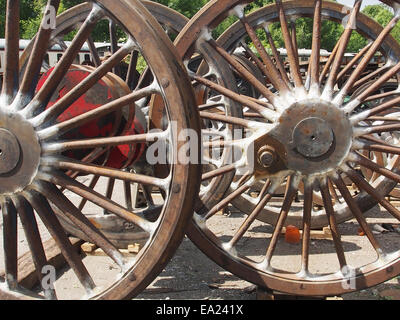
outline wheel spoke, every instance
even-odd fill
[[[377,240],[373,234],[372,230],[370,229],[366,220],[356,201],[354,200],[349,191],[343,180],[340,176],[332,178],[334,183],[335,183],[350,209],[357,220],[360,226],[379,256],[382,254],[382,250]]]
[[[276,89],[283,93],[289,90],[288,82],[285,82],[281,75],[279,71],[275,66],[269,55],[265,49],[261,41],[258,37],[256,32],[250,25],[247,20],[244,14],[240,19],[242,23],[245,28],[247,33],[255,46],[265,66],[264,68],[261,68],[261,70],[264,74],[272,83]]]
[[[123,269],[124,259],[122,255],[114,245],[99,231],[81,211],[77,209],[73,203],[60,191],[55,186],[48,183],[42,183],[34,186],[35,189],[48,199],[56,206],[60,209],[71,222],[88,236],[91,241],[99,247]]]
[[[315,87],[319,92],[319,88],[320,62],[321,38],[322,16],[322,0],[315,0],[315,4],[314,23],[313,28],[312,49],[312,53],[310,61],[310,72],[311,88]]]
[[[59,158],[61,159],[53,159],[43,160],[42,164],[48,166],[59,169],[64,170],[70,170],[77,171],[83,173],[97,175],[121,180],[125,180],[146,185],[150,185],[161,188],[165,191],[168,184],[168,179],[161,179],[154,177],[133,173],[97,165],[89,164],[84,163],[79,161],[70,161],[66,160]]]
[[[35,126],[39,126],[51,120],[57,118],[61,114],[72,104],[91,88],[109,72],[110,72],[113,67],[129,54],[135,45],[133,40],[128,40],[128,42],[116,53],[108,59],[98,68],[64,96],[60,99],[50,108],[43,112],[32,120]],[[35,107],[33,106],[33,110],[29,108],[26,112],[28,115],[33,113]],[[116,101],[110,102],[112,103]]]
[[[158,132],[156,133],[151,133],[134,135],[124,136],[120,136],[105,138],[85,139],[55,143],[48,144],[43,146],[43,155],[48,154],[64,152],[64,151],[78,149],[89,149],[101,147],[110,147],[128,144],[134,144],[151,142],[162,139],[165,139],[167,133],[163,132]]]
[[[333,62],[331,70],[324,90],[324,94],[331,98],[333,94],[333,90],[336,82],[337,82],[337,77],[339,73],[343,59],[345,53],[352,33],[355,28],[357,17],[359,13],[362,2],[362,0],[356,0],[348,21],[344,32],[340,39],[337,53],[335,54],[335,58]]]
[[[138,51],[132,51],[130,61],[126,78],[126,83],[128,84],[129,88],[133,89],[136,88],[140,76],[138,72],[137,71],[137,65],[138,61],[139,53]]]
[[[353,58],[339,73],[337,77],[337,82],[343,78],[366,53],[368,51],[372,44],[372,42],[369,42],[364,48],[360,50],[360,52],[356,54]]]
[[[115,22],[112,20],[110,20],[109,25],[109,30],[111,46],[111,53],[114,54],[118,51],[119,47],[118,47],[117,28]],[[121,74],[121,69],[119,65],[115,65],[112,72],[118,76],[122,75]]]
[[[63,255],[70,266],[74,271],[76,275],[89,295],[96,286],[83,263],[78,253],[75,251],[64,230],[57,218],[54,212],[47,201],[45,197],[34,191],[27,193],[26,191],[25,196],[38,214],[49,232],[59,247]]]
[[[370,109],[361,112],[351,117],[350,119],[353,123],[357,123],[377,114],[378,114],[392,108],[400,103],[400,97],[397,97],[390,100]],[[349,105],[348,108],[353,108],[353,105]],[[354,105],[358,102],[353,102]]]
[[[291,84],[289,79],[281,58],[279,53],[276,47],[270,31],[268,25],[265,25],[264,28],[265,34],[271,49],[277,66],[284,80],[287,84]]]
[[[19,34],[20,2],[19,0],[7,0],[5,34],[5,59],[4,63],[5,67],[4,74],[4,79],[2,93],[6,95],[6,103],[9,104],[13,101],[15,95],[18,90],[19,82]]]
[[[341,240],[341,236],[337,227],[337,225],[334,208],[332,203],[328,185],[326,180],[322,180],[320,184],[320,189],[326,213],[328,218],[329,224],[332,234],[333,241],[335,246],[336,253],[338,258],[341,270],[343,270],[347,265],[345,256],[344,251]]]
[[[264,208],[266,204],[270,201],[273,195],[273,190],[269,190],[269,192],[261,198],[254,210],[252,211],[250,215],[248,215],[246,219],[243,223],[230,241],[228,246],[229,248],[233,248],[244,235],[253,223],[257,218],[260,213]],[[267,181],[265,185],[268,189],[271,185],[271,182]]]
[[[305,182],[304,198],[303,217],[303,225],[302,248],[302,257],[301,259],[302,263],[302,267],[301,272],[305,275],[307,275],[309,271],[309,261],[310,249],[311,235],[310,237],[311,231],[311,218],[312,214],[313,196],[313,188],[312,184],[308,181]]]
[[[345,172],[350,178],[360,189],[360,190],[364,190],[366,192],[371,196],[383,207],[393,216],[398,220],[400,221],[400,211],[391,204],[390,202],[385,199],[385,195],[382,195],[373,187],[361,176],[355,171],[353,169],[349,169]]]
[[[227,97],[233,100],[242,104],[259,113],[265,118],[273,122],[276,120],[277,114],[273,111],[264,107],[259,104],[254,102],[247,97],[236,93],[228,89],[209,80],[199,76],[193,75],[192,79],[206,86],[212,90],[214,90]]]
[[[46,14],[53,10],[57,11],[61,0],[48,0],[47,5],[43,19],[38,34],[36,35],[34,45],[29,58],[28,63],[23,76],[20,87],[18,96],[19,94],[18,108],[23,109],[33,96],[36,88],[39,77],[40,72],[44,58],[48,49],[50,37],[52,32],[52,28],[47,25],[47,19]]]
[[[287,51],[292,76],[296,87],[301,88],[303,87],[303,82],[299,66],[299,63],[292,41],[286,18],[286,15],[283,7],[282,0],[276,0],[276,4],[280,20],[282,33]]]
[[[100,176],[93,176],[89,185],[90,190],[91,189],[94,189],[98,182],[100,178]],[[78,208],[81,212],[82,211],[86,204],[88,200],[85,198],[83,198],[80,203]]]
[[[236,165],[234,164],[230,164],[232,165],[223,166],[219,168],[208,172],[203,174],[202,177],[202,181],[206,181],[214,178],[218,176],[223,175],[236,170]]]
[[[335,99],[336,102],[342,103],[347,95],[354,86],[357,80],[368,65],[368,64],[375,54],[379,49],[381,45],[396,25],[400,18],[400,15],[396,12],[395,16],[384,29],[378,37],[373,43],[370,48],[362,59],[345,84]]]
[[[245,192],[250,189],[251,186],[248,184],[244,184],[238,188],[233,192],[226,197],[216,205],[210,210],[209,210],[205,216],[205,220],[207,220],[214,216],[215,214],[223,209],[228,206],[230,202],[231,202]]]
[[[291,176],[288,178],[285,195],[279,217],[275,225],[274,231],[268,247],[264,263],[266,264],[267,268],[271,268],[271,260],[275,251],[278,241],[279,237],[281,233],[287,217],[290,211],[293,202],[298,190],[299,180],[297,177]]]
[[[150,234],[154,231],[154,225],[143,218],[133,212],[129,211],[116,203],[105,197],[95,191],[90,189],[86,186],[81,183],[66,176],[61,174],[53,173],[55,174],[49,175],[42,174],[42,178],[43,180],[60,186],[82,197],[87,199],[91,202],[108,211],[111,212],[125,220],[134,224]]]
[[[351,113],[353,110],[361,104],[372,94],[384,85],[400,71],[400,63],[399,63],[386,72],[376,81],[359,95],[344,108],[345,112]]]
[[[33,104],[32,109],[34,113],[35,108],[42,107],[47,104],[52,95],[70,67],[87,39],[97,24],[99,19],[103,16],[102,9],[95,5],[92,10],[79,30],[77,34],[53,70],[48,78],[30,104]]]
[[[208,42],[216,51],[219,54],[244,78],[251,83],[254,87],[256,89],[270,102],[271,102],[273,105],[277,97],[262,83],[249,71],[238,61],[234,58],[214,40],[210,39]],[[275,69],[275,66],[272,67]]]
[[[148,87],[139,90],[110,102],[102,106],[77,116],[71,119],[54,125],[48,128],[42,130],[37,133],[41,139],[47,139],[55,135],[59,135],[64,133],[75,128],[83,125],[88,122],[99,118],[133,103],[142,98],[158,92],[154,87]]]
[[[229,124],[241,126],[247,128],[251,128],[253,127],[252,122],[242,118],[235,117],[223,115],[215,113],[203,112],[204,111],[200,112],[200,117],[211,120],[218,121]]]
[[[16,210],[14,206],[10,199],[5,199],[1,204],[3,220],[3,238],[4,252],[5,266],[6,282],[10,290],[16,290],[18,286],[18,259],[17,230],[17,215]]]
[[[13,200],[22,224],[29,247],[38,278],[39,282],[42,284],[43,275],[42,270],[48,263],[45,253],[36,219],[32,208],[30,204],[21,196],[16,196]],[[50,288],[43,288],[43,284],[42,286],[46,298],[53,300],[57,299],[56,293],[54,289]]]
[[[87,41],[89,48],[93,61],[94,64],[97,69],[101,64],[101,60],[99,56],[98,52],[93,39],[91,35],[89,35],[87,39]]]

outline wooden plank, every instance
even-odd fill
[[[35,267],[31,256],[30,251],[27,252],[18,258],[18,281],[21,286],[27,289],[32,289],[38,285],[38,279]],[[52,266],[57,270],[62,268],[66,266],[66,261],[61,253],[59,248],[53,239],[51,239],[43,243],[44,250],[48,261],[48,265]],[[70,238],[71,243],[76,251],[80,252],[83,241],[79,239],[75,238]],[[0,273],[0,277],[4,279],[5,273],[3,269]]]

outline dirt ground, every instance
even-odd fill
[[[252,284],[240,279],[217,265],[201,252],[186,236],[181,245],[173,258],[164,270],[142,294],[135,299],[156,300],[256,300],[260,291]],[[375,253],[365,236],[357,235],[358,224],[352,220],[339,226],[347,256],[350,265],[362,265],[375,260]],[[265,238],[271,235],[273,228],[257,220],[243,239],[238,244],[238,251],[245,254],[255,260],[263,258],[265,251]],[[345,295],[341,297],[330,297],[330,299],[357,300],[400,300],[400,276],[385,283],[369,289]],[[314,272],[321,273],[337,270],[337,259],[332,240],[325,239],[311,241],[311,251],[315,267]],[[106,257],[88,256],[83,260],[87,268],[97,284],[104,285],[113,281],[118,274],[118,268]],[[232,235],[243,221],[244,215],[234,211],[226,215],[219,214],[210,219],[208,227],[217,235],[226,236]],[[62,299],[75,299],[82,295],[82,289],[77,278],[71,270],[58,270],[58,278],[56,285],[58,297]],[[272,260],[272,264],[289,271],[298,266],[300,245],[291,245],[280,239],[277,249],[280,253]],[[382,223],[394,223],[395,221],[381,207],[377,207],[365,214],[371,228]],[[382,234],[375,231],[376,236],[384,248],[390,252],[400,248],[400,234],[394,232]],[[27,250],[26,240],[22,237],[19,241],[20,253]],[[44,230],[42,234],[44,240],[50,236]],[[3,270],[3,257],[0,257],[0,270]],[[19,225],[20,235],[24,235],[22,229]],[[0,237],[0,246],[2,247],[2,237]],[[277,299],[283,298],[277,295]]]

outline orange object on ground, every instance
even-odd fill
[[[288,243],[292,244],[296,244],[300,243],[301,235],[300,236],[300,231],[297,227],[290,225],[286,227],[285,240]]]

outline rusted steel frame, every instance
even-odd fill
[[[303,82],[302,77],[300,71],[299,62],[297,58],[297,55],[293,46],[291,36],[289,30],[285,12],[283,7],[282,0],[276,0],[276,5],[278,12],[279,18],[280,20],[282,33],[287,51],[292,76],[296,87],[303,88]]]
[[[360,226],[366,235],[369,241],[378,254],[379,256],[382,252],[382,249],[379,243],[373,234],[364,216],[357,203],[353,198],[350,193],[342,178],[339,175],[331,178],[339,190],[341,194],[345,200],[349,208],[357,220]]]
[[[101,64],[101,60],[97,51],[97,49],[95,45],[94,41],[91,35],[89,35],[87,39],[87,43],[89,47],[90,52],[93,59],[93,62],[96,68],[100,66]]]
[[[249,71],[238,61],[234,58],[214,40],[210,39],[208,42],[216,51],[220,55],[243,77],[251,84],[269,101],[273,104],[276,98],[274,94],[262,83]]]
[[[66,50],[43,85],[30,104],[34,104],[37,108],[41,107],[49,101],[54,92],[74,61],[74,60],[89,36],[97,24],[99,19],[103,16],[102,11],[98,6],[94,6],[91,12],[82,25],[70,45]],[[34,107],[32,111],[35,111]]]
[[[347,265],[344,251],[341,240],[341,236],[339,231],[337,225],[334,208],[332,203],[328,185],[326,180],[320,182],[320,189],[323,200],[324,205],[326,214],[328,218],[329,224],[332,234],[333,241],[340,266],[341,270]]]
[[[20,15],[20,0],[7,0],[5,30],[5,51],[4,55],[5,61],[3,61],[4,67],[4,75],[2,93],[5,95],[6,103],[11,104],[18,89],[19,85],[19,35],[20,29],[19,25]]]
[[[74,271],[77,277],[87,292],[90,293],[96,286],[94,282],[83,263],[80,256],[73,247],[64,230],[46,199],[40,194],[34,191],[27,193],[26,191],[25,196],[40,217],[43,223],[59,247],[64,257],[70,266]]]
[[[239,196],[243,193],[250,189],[250,185],[244,184],[227,196],[210,210],[209,210],[205,216],[205,220],[209,219],[213,216],[219,211],[223,209],[227,206],[228,206],[230,202]]]
[[[362,0],[357,0],[355,3],[346,26],[345,30],[342,35],[339,41],[339,45],[337,53],[336,53],[334,61],[332,65],[328,79],[326,83],[326,88],[330,93],[334,87],[334,86],[337,81],[337,77],[339,73],[342,63],[344,55],[346,50],[355,25],[357,20],[357,16],[359,13],[362,2]]]
[[[87,199],[91,202],[108,211],[113,213],[123,219],[134,224],[142,229],[147,232],[151,234],[153,230],[153,226],[150,222],[143,218],[133,212],[129,211],[118,204],[100,194],[84,185],[83,184],[64,175],[55,173],[51,175],[43,176],[43,180],[47,181],[56,185],[61,186],[70,191],[82,197]]]
[[[203,174],[202,177],[202,181],[206,181],[212,179],[216,177],[233,171],[236,170],[236,165],[234,164],[230,164],[232,165],[227,165]]]
[[[312,53],[310,61],[310,73],[311,87],[318,85],[319,87],[320,65],[320,61],[321,39],[322,15],[322,0],[315,0],[315,6],[314,23],[313,28],[312,49]]]
[[[122,268],[124,264],[124,259],[122,255],[114,245],[104,236],[80,210],[76,208],[74,204],[57,188],[53,185],[48,183],[40,183],[33,186],[34,189],[40,193],[61,210],[66,217],[78,228],[95,244],[99,247],[114,261]]]
[[[253,211],[247,217],[235,234],[231,240],[229,242],[229,247],[234,247],[238,242],[244,235],[256,219],[267,203],[271,200],[273,195],[272,192],[268,193],[262,197]],[[267,188],[271,186],[271,183],[272,182],[268,181],[264,184],[268,187]]]
[[[89,185],[90,190],[91,189],[94,189],[98,182],[100,178],[100,176],[93,176]],[[86,198],[82,198],[82,199],[78,207],[79,210],[82,211],[86,204],[88,200]]]
[[[304,194],[303,217],[303,226],[302,245],[301,270],[306,276],[309,271],[309,261],[310,249],[311,235],[310,237],[311,231],[311,222],[313,202],[313,188],[312,184],[305,180],[304,185]]]
[[[35,124],[37,127],[48,121],[58,117],[61,114],[72,104],[91,88],[109,72],[110,72],[113,66],[121,61],[131,50],[131,45],[125,45],[115,54],[107,60],[98,68],[81,82],[80,84],[75,87],[63,97],[54,104],[53,106],[34,118]]]
[[[82,114],[71,119],[54,125],[50,127],[38,132],[38,134],[42,139],[46,139],[54,136],[55,135],[59,135],[80,126],[88,122],[99,118],[124,107],[140,99],[150,95],[159,92],[155,88],[149,87],[151,88],[144,88],[122,97],[121,97],[102,106]]]
[[[337,82],[342,79],[349,70],[361,59],[364,54],[368,51],[372,44],[372,42],[370,42],[356,55],[353,58],[339,73],[337,77]]]
[[[354,86],[356,88],[364,84],[370,80],[386,71],[388,69],[390,69],[390,67],[385,66],[380,68],[370,73],[361,79],[355,82]],[[394,68],[395,68],[398,66],[396,65]]]
[[[16,290],[18,286],[18,250],[17,227],[17,213],[13,203],[10,199],[4,199],[1,204],[1,207],[3,219],[2,227],[3,231],[4,261],[5,269],[5,280],[10,290]]]
[[[16,208],[21,221],[28,244],[32,258],[32,260],[35,266],[36,274],[40,283],[42,283],[43,275],[42,270],[48,263],[35,216],[32,208],[30,204],[21,196],[17,196],[12,199]],[[47,299],[55,300],[57,298],[55,290],[50,288],[42,288]]]
[[[373,43],[367,52],[358,65],[349,78],[340,92],[340,97],[341,99],[348,94],[353,87],[359,77],[364,70],[368,66],[369,62],[377,51],[379,50],[380,46],[396,25],[400,18],[400,15],[396,15],[389,23],[384,29]]]
[[[290,84],[290,80],[289,79],[286,71],[285,66],[284,66],[279,53],[276,47],[268,26],[269,25],[265,25],[264,28],[265,34],[272,51],[276,64],[282,76],[284,81],[288,84]]]
[[[22,109],[28,103],[30,98],[33,97],[39,77],[39,74],[42,66],[42,62],[48,49],[48,46],[52,31],[52,29],[45,25],[46,22],[44,17],[41,24],[40,29],[34,41],[34,45],[30,55],[28,63],[20,85],[19,92],[22,100],[18,102],[18,109]],[[48,0],[46,9],[46,13],[51,6],[57,11],[61,0]]]
[[[352,169],[347,169],[346,173],[349,177],[357,186],[361,190],[363,190],[369,194],[373,198],[393,216],[400,221],[400,211],[397,209],[388,201],[385,198],[386,195],[381,195],[378,190],[377,190],[373,187],[361,176],[357,172]]]
[[[273,121],[276,116],[275,112],[266,108],[246,97],[247,96],[240,95],[226,88],[207,79],[196,75],[192,75],[192,79],[206,86],[212,90],[214,90],[227,97],[246,106],[255,111],[259,113],[265,118],[267,115],[267,119]]]
[[[398,63],[392,68],[386,72],[376,81],[359,95],[355,98],[361,102],[364,102],[368,96],[369,96],[374,92],[377,90],[386,83],[394,76],[400,71],[400,63]]]
[[[368,102],[380,99],[387,98],[387,97],[400,95],[400,92],[396,91],[391,91],[387,92],[370,96],[364,100],[364,102]]]
[[[252,128],[251,121],[249,121],[245,119],[229,116],[221,115],[221,114],[205,112],[201,111],[200,113],[200,117],[206,119],[223,122],[229,124],[241,126],[247,128]]]
[[[43,164],[46,165],[63,170],[72,170],[82,172],[82,173],[98,175],[106,177],[129,181],[142,184],[155,186],[161,188],[165,190],[166,184],[165,180],[140,174],[132,173],[110,168],[100,166],[91,164],[87,164],[79,161],[66,161],[62,159],[56,160],[44,160]]]
[[[279,237],[281,233],[287,217],[290,211],[293,202],[298,190],[298,185],[296,185],[296,178],[291,175],[288,179],[286,189],[285,196],[283,201],[282,208],[275,226],[275,228],[267,250],[265,258],[265,262],[268,267],[270,267],[271,261],[277,245]]]
[[[265,49],[261,41],[258,37],[255,30],[249,24],[247,19],[244,15],[240,20],[245,28],[247,33],[254,44],[265,66],[261,70],[264,74],[271,82],[276,89],[281,92],[285,92],[289,90],[288,84],[283,79],[279,71],[275,66],[269,55]]]
[[[146,133],[148,134],[143,134],[124,136],[118,136],[106,138],[101,138],[87,139],[68,141],[57,143],[48,144],[43,145],[43,154],[47,154],[57,152],[62,152],[67,150],[82,149],[89,149],[101,147],[109,147],[121,145],[151,142],[157,140],[163,139],[163,135],[159,133]]]

